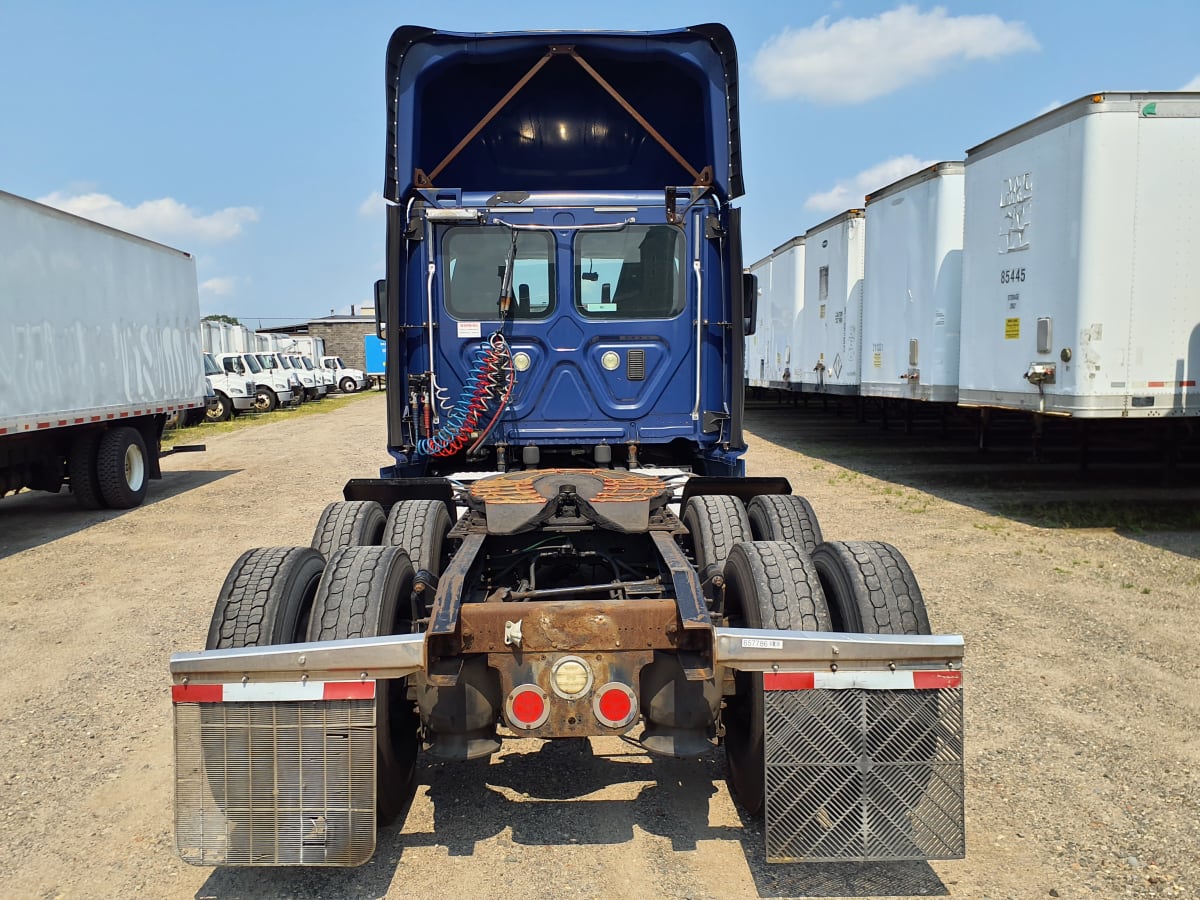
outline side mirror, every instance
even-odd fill
[[[753,335],[756,330],[758,291],[758,280],[756,275],[749,273],[743,273],[743,335],[748,336]]]
[[[386,280],[382,279],[376,281],[374,285],[375,293],[375,316],[377,337],[386,340],[387,310],[387,295]]]

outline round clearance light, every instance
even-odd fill
[[[575,699],[587,692],[591,687],[593,678],[591,670],[581,658],[576,656],[566,656],[555,662],[551,670],[551,685],[556,693],[565,699]]]
[[[516,687],[509,695],[506,702],[506,713],[510,724],[521,729],[536,729],[545,723],[549,715],[549,705],[546,693],[536,685],[527,684]]]
[[[523,372],[528,370],[531,364],[531,359],[528,353],[520,351],[513,355],[513,363],[515,370]]]
[[[620,358],[618,353],[614,351],[606,351],[601,358],[601,364],[604,369],[611,371],[616,370],[620,364]]]
[[[611,682],[602,686],[597,692],[593,702],[594,713],[599,721],[606,726],[617,728],[624,728],[632,723],[637,714],[637,703],[632,689],[625,685],[617,682]]]

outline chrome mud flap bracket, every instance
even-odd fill
[[[960,858],[965,855],[963,745],[963,708],[961,672],[896,672],[876,673],[868,680],[849,673],[774,675],[764,675],[764,712],[766,855],[769,862],[816,861],[887,861]],[[903,688],[886,688],[888,682],[907,682]]]
[[[258,691],[239,684],[174,687],[175,773],[174,798],[176,851],[183,860],[196,865],[244,866],[358,866],[372,857],[376,838],[376,726],[374,681],[257,685]]]
[[[719,666],[763,673],[766,861],[771,862],[892,861],[963,858],[965,851],[962,637],[945,635],[925,636],[860,635],[717,628],[716,651]]]

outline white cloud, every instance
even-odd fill
[[[887,94],[927,78],[961,60],[992,60],[1022,51],[1039,49],[1039,44],[1024,23],[1005,20],[993,14],[952,16],[941,6],[924,13],[914,5],[903,5],[872,18],[842,18],[831,22],[827,16],[802,29],[787,28],[762,46],[752,64],[753,73],[770,98],[798,98],[826,104],[864,101]]]
[[[232,295],[235,291],[238,279],[231,277],[213,277],[204,281],[199,284],[199,290],[202,294],[223,297]]]
[[[204,215],[170,197],[145,201],[134,207],[129,207],[113,197],[100,193],[70,194],[55,192],[38,199],[42,203],[129,232],[165,242],[187,241],[216,242],[229,240],[242,234],[244,225],[259,220],[258,211],[251,207],[230,207]]]
[[[358,216],[366,218],[381,218],[386,207],[386,202],[381,195],[374,193],[365,198],[358,208]]]
[[[1035,115],[1035,117],[1043,115],[1057,109],[1062,106],[1062,102],[1056,100],[1048,104],[1039,110]]]
[[[860,172],[850,178],[839,181],[828,191],[813,194],[806,199],[804,206],[814,211],[835,213],[849,208],[862,207],[865,195],[926,167],[934,164],[935,160],[921,160],[910,154],[886,160]]]
[[[1181,91],[1187,91],[1196,92],[1200,91],[1200,74],[1198,74],[1183,86],[1178,89]]]

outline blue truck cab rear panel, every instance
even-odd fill
[[[389,449],[396,462],[384,475],[413,476],[505,468],[533,457],[552,464],[678,465],[708,475],[741,475],[741,388],[742,286],[739,218],[729,201],[742,190],[736,110],[736,59],[728,32],[718,25],[653,34],[565,33],[462,36],[409,27],[398,30],[389,49],[389,146],[385,194],[389,200],[387,322],[389,384],[404,385],[389,400]],[[498,334],[504,341],[495,381],[504,381],[481,414],[464,420],[489,339]],[[466,429],[471,437],[452,445],[430,439]]]

